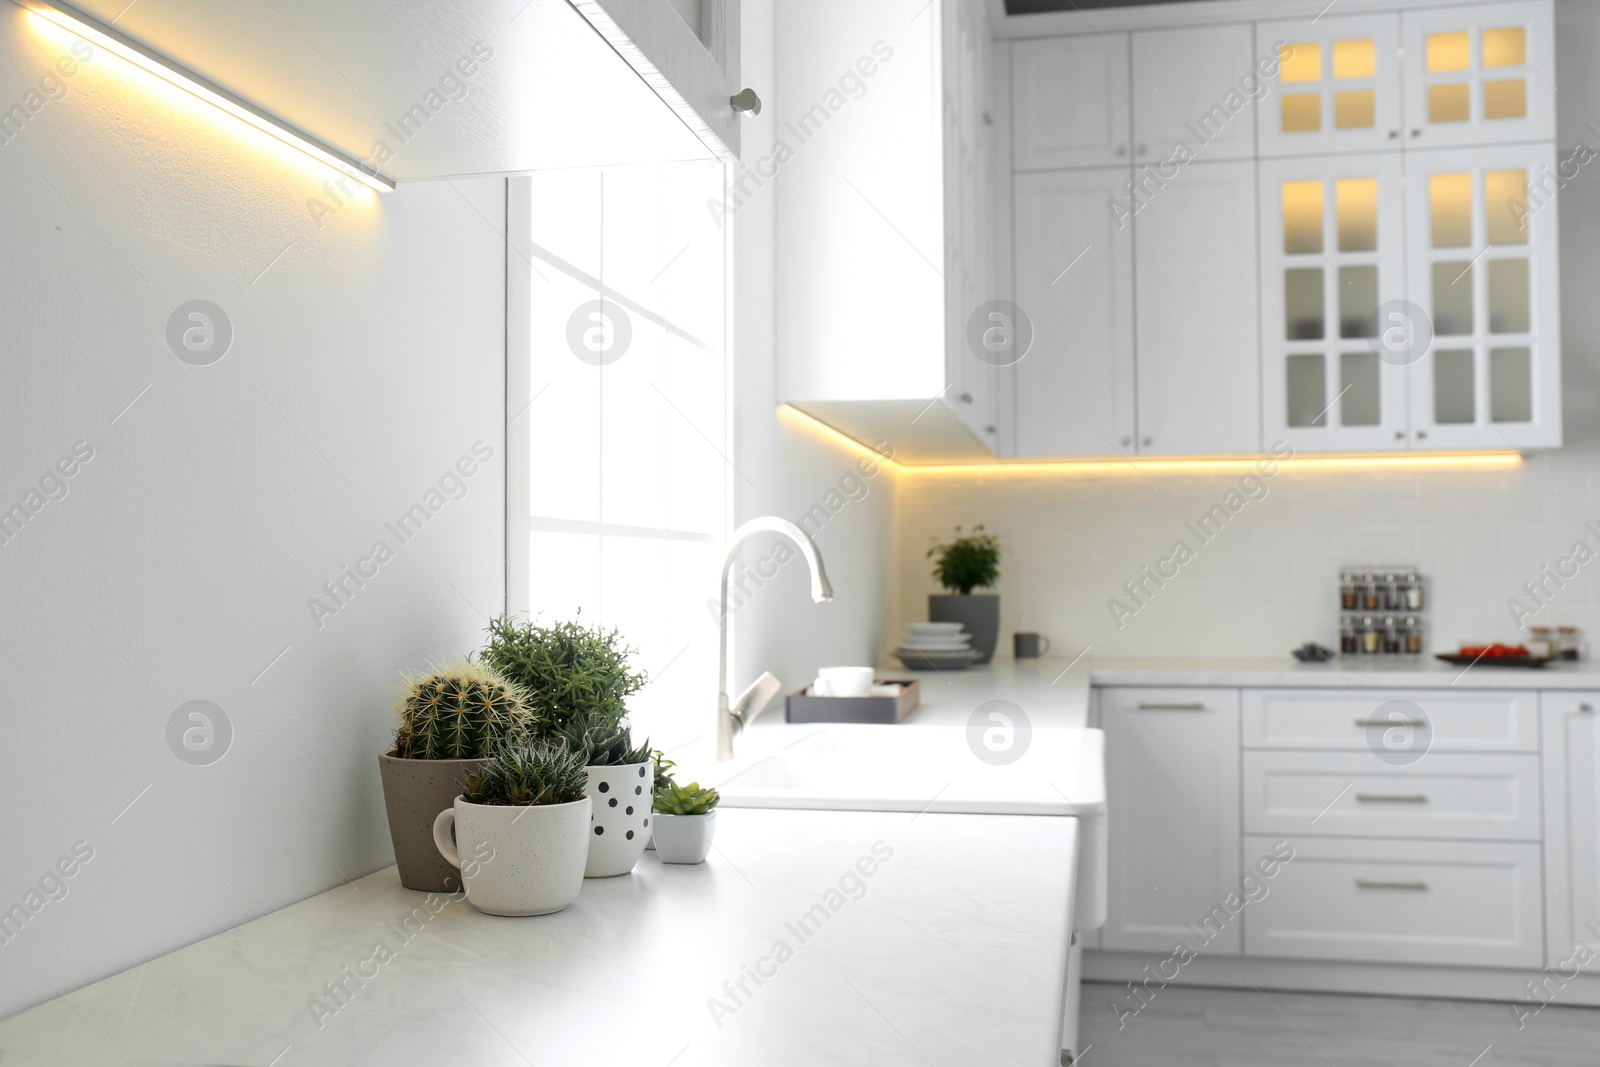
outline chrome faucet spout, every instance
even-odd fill
[[[774,516],[762,516],[744,523],[730,537],[721,571],[719,610],[719,685],[717,715],[717,760],[724,761],[733,759],[733,734],[744,725],[743,708],[738,713],[731,709],[729,695],[729,655],[727,626],[730,575],[739,550],[743,543],[759,533],[779,534],[795,544],[809,568],[812,600],[817,603],[833,600],[833,591],[816,545],[805,531],[790,521]]]

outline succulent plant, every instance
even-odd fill
[[[395,709],[399,717],[393,755],[403,759],[479,759],[488,756],[502,738],[532,733],[533,721],[524,689],[487,667],[469,661],[440,665],[425,675],[408,677]]]
[[[473,804],[514,806],[552,805],[570,803],[584,798],[586,785],[585,764],[582,755],[558,743],[539,741],[524,736],[504,739],[496,748],[486,764],[468,776],[463,785],[463,797]]]
[[[488,623],[489,638],[477,658],[526,690],[542,736],[553,735],[571,724],[614,727],[626,714],[626,698],[642,688],[647,676],[630,668],[629,661],[635,650],[624,646],[619,631],[585,627],[571,621],[543,627],[502,615]]]
[[[654,800],[654,811],[658,813],[680,815],[700,815],[713,811],[720,801],[720,794],[714,788],[702,788],[696,782],[684,787],[670,781],[656,792]]]
[[[653,756],[647,739],[641,746],[633,746],[630,728],[624,724],[584,726],[574,722],[558,732],[555,738],[572,751],[583,755],[587,766],[620,766],[650,762]]]
[[[672,782],[671,771],[675,766],[675,762],[667,758],[662,750],[656,749],[651,752],[650,756],[654,766],[654,776],[653,791],[658,791]]]

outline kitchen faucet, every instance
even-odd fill
[[[760,533],[782,534],[796,545],[809,567],[813,602],[820,603],[829,601],[834,597],[820,555],[813,541],[802,529],[787,520],[774,516],[765,516],[750,520],[738,528],[730,538],[721,573],[719,615],[719,686],[717,712],[717,761],[724,762],[733,759],[733,734],[755,718],[776,693],[780,685],[774,676],[766,672],[740,696],[737,705],[730,707],[728,639],[727,631],[729,576],[739,549],[745,541]]]

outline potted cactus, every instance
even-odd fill
[[[503,740],[489,759],[476,767],[468,776],[461,794],[432,821],[432,840],[443,859],[460,868],[467,900],[484,913],[507,916],[546,915],[566,908],[581,892],[587,855],[592,804],[584,792],[585,773],[582,755],[563,746],[522,736]]]
[[[627,725],[584,727],[575,721],[559,734],[562,744],[585,759],[586,793],[594,803],[593,819],[585,877],[613,877],[629,873],[637,864],[649,840],[654,765],[648,741],[635,747]]]
[[[697,864],[704,861],[710,850],[715,827],[715,809],[721,798],[716,790],[692,783],[686,787],[670,781],[656,793],[654,800],[655,821],[654,832],[656,850],[662,863]]]
[[[392,841],[402,886],[425,892],[454,892],[462,887],[457,871],[443,861],[433,843],[432,828],[435,816],[461,792],[461,783],[508,736],[530,734],[534,726],[525,691],[490,668],[469,661],[443,665],[426,674],[407,678],[396,706],[398,721],[393,749],[380,757],[380,771]]]

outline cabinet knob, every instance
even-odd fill
[[[762,108],[762,102],[756,92],[750,88],[746,88],[730,98],[730,104],[735,112],[759,115]]]
[[[1395,440],[1403,440],[1405,436],[1404,431],[1395,431]]]
[[[1390,131],[1388,135],[1390,139],[1398,139],[1400,136],[1400,130],[1394,129]]]
[[[984,427],[985,433],[992,435],[997,433],[997,429],[994,425]]]
[[[1594,713],[1594,705],[1585,702],[1578,705],[1578,711],[1585,713]]]
[[[1142,445],[1149,446],[1153,444],[1153,438],[1150,436],[1146,436],[1142,438]]]
[[[1126,447],[1131,446],[1133,442],[1132,436],[1124,436],[1121,441],[1121,446]]]
[[[975,401],[973,395],[969,392],[964,392],[959,395],[958,399],[963,403],[967,404],[971,404]]]
[[[1422,130],[1419,128],[1413,128],[1411,131],[1411,137],[1416,138],[1420,137],[1422,134]]]
[[[1136,149],[1138,156],[1144,156],[1147,152],[1147,146],[1144,144],[1139,144]]]
[[[1115,149],[1115,154],[1119,157],[1125,156],[1127,153],[1127,145],[1118,145]]]
[[[985,125],[993,125],[993,118],[990,112],[984,111],[982,114],[982,120]]]
[[[1416,431],[1416,437],[1419,439],[1425,439],[1427,436],[1427,431],[1423,430]]]

